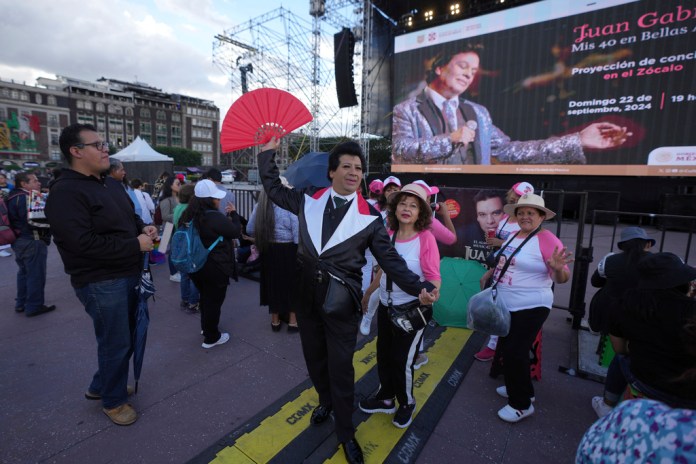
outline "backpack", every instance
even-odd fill
[[[0,245],[10,245],[15,242],[17,237],[15,231],[12,229],[9,218],[7,205],[2,197],[0,195]]]
[[[197,229],[191,220],[190,222],[181,225],[173,235],[171,244],[170,261],[178,271],[189,274],[194,273],[202,269],[206,262],[209,252],[213,250],[217,244],[223,240],[223,236],[219,236],[207,249],[203,244]]]

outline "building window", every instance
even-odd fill
[[[94,124],[94,118],[92,115],[79,113],[78,112],[77,117],[78,123],[83,124]]]
[[[97,129],[101,131],[104,131],[106,128],[106,120],[104,116],[97,116]]]
[[[180,122],[181,120],[181,115],[178,113],[173,113],[171,116],[172,123],[173,122]]]
[[[0,121],[4,122],[7,118],[7,116],[6,109],[1,107],[0,108]]]
[[[128,106],[125,110],[125,115],[128,116],[132,117],[134,112],[133,113],[133,108],[129,107]]]
[[[55,96],[49,96],[48,95],[47,100],[48,105],[55,106],[57,105],[57,100]]]
[[[150,144],[151,144],[151,142],[152,138],[150,134],[146,134],[142,133],[140,135],[141,138]]]
[[[140,131],[141,135],[144,133],[151,135],[152,131],[150,122],[141,122],[140,125]]]
[[[97,103],[96,106],[96,111],[99,112],[104,112],[105,110],[105,105],[102,103]]]
[[[209,166],[211,166],[213,163],[212,159],[214,158],[210,155],[205,155],[201,158],[203,158],[203,164]]]
[[[159,109],[156,113],[156,118],[159,120],[166,120],[166,114],[164,111],[160,110]]]
[[[6,98],[10,98],[10,92],[8,88],[1,88],[0,91],[0,97]]]
[[[50,159],[54,161],[60,161],[61,159],[61,152],[58,150],[53,149],[50,153]]]
[[[128,134],[132,134],[133,132],[134,127],[134,123],[131,121],[127,121],[126,124],[126,133]]]
[[[140,111],[140,117],[143,118],[149,118],[151,117],[150,112],[150,110],[145,108],[141,108]]]
[[[114,114],[119,114],[117,115],[123,114],[123,111],[122,107],[115,105],[109,105],[108,109],[109,113]]]
[[[30,101],[30,96],[28,92],[23,92],[20,92],[19,99],[22,101],[26,101],[26,102]]]
[[[182,141],[181,137],[178,137],[172,136],[171,141],[171,146],[175,146],[180,147],[182,146]]]
[[[43,100],[42,95],[38,93],[36,94],[35,95],[35,100],[36,104],[42,104]]]
[[[180,126],[172,126],[171,129],[171,135],[180,137],[182,135],[181,128]]]
[[[165,124],[158,124],[160,123],[156,124],[156,129],[157,135],[166,135],[167,133],[167,125]]]
[[[60,145],[59,144],[59,134],[57,129],[50,129],[49,132],[50,144],[54,146]]]
[[[165,135],[157,135],[156,139],[157,143],[157,145],[162,146],[167,146],[167,136]]]

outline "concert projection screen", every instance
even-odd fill
[[[546,0],[395,37],[394,76],[394,105],[392,117],[392,170],[398,172],[644,176],[696,176],[696,2],[685,0],[600,0],[590,1]]]

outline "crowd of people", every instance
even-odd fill
[[[439,244],[452,245],[458,238],[446,203],[437,200],[438,188],[419,179],[404,185],[395,175],[368,183],[366,200],[359,191],[364,180],[365,159],[359,144],[344,141],[330,152],[327,176],[331,187],[296,190],[280,174],[275,162],[276,138],[262,147],[257,161],[263,189],[248,222],[236,212],[234,195],[221,185],[221,172],[213,168],[194,184],[164,172],[149,195],[142,179],[127,180],[123,163],[108,157],[108,146],[91,125],[73,124],[62,131],[59,145],[68,165],[51,183],[43,222],[29,216],[26,197],[42,188],[35,174],[17,173],[13,185],[1,174],[0,184],[16,238],[11,247],[18,266],[15,311],[30,317],[56,310],[44,301],[47,247],[54,240],[76,295],[94,324],[98,366],[84,397],[101,402],[104,413],[117,425],[131,425],[138,414],[129,402],[128,365],[133,351],[131,339],[143,253],[156,250],[162,224],[171,223],[174,229],[194,226],[209,254],[201,270],[183,273],[168,259],[170,280],[180,284],[181,310],[199,315],[203,349],[212,349],[228,342],[231,336],[218,326],[228,287],[237,272],[235,249],[240,240],[249,240],[260,255],[260,306],[268,306],[272,331],[277,333],[285,322],[288,332],[298,333],[309,375],[320,399],[309,420],[315,426],[334,416],[336,434],[348,463],[365,462],[353,425],[354,385],[353,355],[359,331],[369,336],[376,314],[378,391],[357,403],[362,412],[391,414],[394,427],[408,428],[418,407],[413,394],[414,371],[429,361],[423,347],[425,327],[403,333],[393,322],[393,310],[414,304],[425,308],[439,300],[441,281]],[[689,417],[696,406],[694,334],[696,302],[693,298],[696,270],[669,253],[649,253],[654,242],[642,228],[623,229],[618,252],[601,259],[591,284],[606,287],[605,297],[598,306],[603,315],[601,331],[609,336],[617,353],[609,368],[604,396],[593,399],[592,406],[602,420],[589,429],[578,451],[578,461],[592,462],[592,456],[611,454],[606,436],[618,420],[615,414],[635,414],[643,407],[667,417]],[[490,254],[481,289],[494,284],[512,317],[509,335],[492,338],[475,356],[479,361],[497,361],[505,382],[495,390],[507,402],[498,412],[499,418],[512,424],[533,415],[536,398],[530,372],[530,353],[553,304],[553,285],[569,281],[572,254],[543,223],[556,215],[528,182],[517,182],[509,190],[493,228],[482,209],[478,224],[494,231],[485,238]],[[626,397],[641,397],[642,405],[618,404]],[[674,433],[693,437],[693,422]]]

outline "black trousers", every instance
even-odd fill
[[[413,396],[413,384],[414,370],[413,365],[418,354],[420,343],[423,336],[424,328],[411,334],[405,334],[394,327],[389,318],[387,307],[380,302],[378,309],[377,365],[380,384],[380,388],[376,396],[379,399],[392,399],[396,397],[400,405],[415,404],[415,400]]]
[[[189,275],[198,289],[200,294],[199,308],[201,315],[201,326],[204,336],[204,342],[209,344],[214,343],[219,340],[221,334],[218,327],[221,311],[221,307],[224,302],[229,282],[229,277],[225,274],[209,259],[202,269],[195,273]]]
[[[503,361],[503,370],[509,405],[516,409],[529,409],[531,402],[531,397],[535,396],[530,373],[530,367],[529,348],[532,344],[537,334],[550,313],[550,309],[545,307],[537,307],[530,309],[511,312],[511,326],[509,334],[505,337],[500,337],[498,343],[497,350],[501,350]]]
[[[345,442],[354,438],[355,430],[352,420],[354,397],[354,375],[353,358],[360,319],[359,313],[352,308],[347,308],[342,316],[326,314],[322,309],[326,292],[326,286],[318,286],[307,290],[314,292],[313,304],[309,311],[297,311],[297,317],[304,357],[310,377],[318,394],[320,404],[332,408],[334,412],[336,433],[339,442]]]

